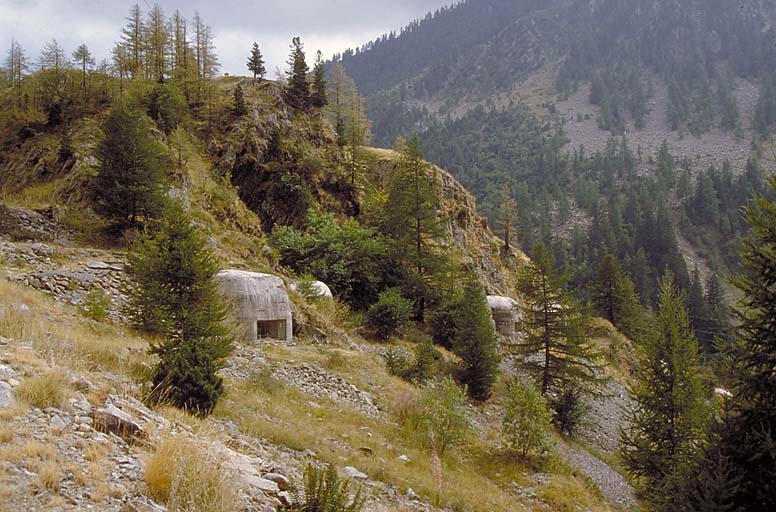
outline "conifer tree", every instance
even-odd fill
[[[129,15],[127,18],[127,25],[122,30],[122,42],[127,52],[128,68],[131,74],[135,78],[141,76],[142,72],[143,46],[144,48],[143,35],[144,31],[141,11],[139,5],[136,4],[131,7]]]
[[[146,77],[155,81],[163,82],[168,73],[168,65],[167,52],[170,35],[164,13],[162,9],[158,4],[154,4],[148,14],[144,26],[144,43],[146,66]]]
[[[497,348],[497,339],[485,293],[479,282],[473,278],[469,278],[464,285],[462,297],[457,309],[456,320],[457,328],[453,343],[453,350],[463,361],[464,366],[461,376],[461,382],[467,386],[469,394],[473,399],[481,401],[487,400],[491,395],[491,389],[497,378],[499,369],[499,358]]]
[[[744,294],[735,312],[739,325],[737,329],[738,340],[729,350],[735,363],[732,411],[724,427],[722,443],[723,454],[730,458],[734,475],[740,479],[740,486],[733,502],[743,510],[776,510],[776,498],[773,485],[776,480],[776,362],[776,270],[776,203],[761,196],[746,211],[746,220],[751,230],[741,247],[741,272],[734,279],[735,286]],[[771,192],[776,192],[776,178],[769,178]]]
[[[311,105],[316,108],[324,108],[328,103],[326,90],[327,88],[324,65],[321,51],[319,50],[316,55],[313,71],[312,86],[312,93],[310,99]]]
[[[5,71],[12,85],[17,86],[21,83],[22,77],[28,68],[28,64],[23,47],[16,40],[12,39],[11,42],[11,47],[9,48],[5,62]]]
[[[136,326],[161,338],[151,345],[150,352],[159,357],[159,362],[154,370],[151,400],[157,402],[167,401],[194,414],[204,416],[210,413],[223,390],[222,380],[216,373],[232,348],[233,338],[227,325],[228,307],[221,297],[214,277],[218,270],[217,261],[208,248],[204,236],[198,233],[182,206],[173,202],[167,206],[158,224],[144,234],[131,250],[127,261],[127,274],[134,286],[129,292],[128,316]]]
[[[625,334],[630,337],[635,337],[641,325],[642,311],[632,281],[622,270],[618,261],[614,255],[607,251],[602,258],[597,271],[597,275],[591,286],[591,297],[597,313],[602,315]]]
[[[286,102],[291,106],[299,110],[305,110],[310,103],[310,96],[309,85],[307,81],[307,75],[309,70],[303,49],[303,45],[299,37],[294,37],[292,40],[291,51],[288,62],[290,68],[287,74],[287,82],[285,90],[285,94]]]
[[[263,79],[266,73],[265,63],[258,44],[254,41],[247,63],[247,69],[253,73],[254,81]]]
[[[87,74],[89,67],[94,65],[95,61],[88,48],[85,44],[81,44],[73,53],[73,57],[81,69],[82,73],[82,92],[85,98],[86,95],[87,82]]]
[[[523,296],[523,315],[526,335],[524,340],[516,345],[518,354],[524,356],[522,365],[536,380],[543,394],[559,394],[571,388],[585,388],[592,391],[603,382],[600,376],[600,355],[595,349],[586,333],[588,321],[580,312],[565,290],[565,278],[556,274],[551,253],[540,243],[534,250],[534,260],[523,268],[519,277],[519,288]]]
[[[406,143],[400,142],[401,157],[398,165],[388,184],[388,200],[386,206],[384,226],[386,233],[392,238],[393,252],[398,260],[405,263],[406,268],[410,274],[404,289],[405,295],[415,302],[415,320],[424,321],[425,308],[431,289],[429,281],[431,277],[442,265],[442,259],[434,248],[434,244],[442,234],[437,218],[438,200],[436,192],[436,179],[433,171],[428,163],[424,161],[418,137],[414,136]]]
[[[234,107],[233,111],[236,116],[244,116],[247,112],[247,106],[246,108],[244,93],[241,84],[238,84],[235,89],[234,94]]]
[[[708,423],[709,414],[698,356],[698,344],[690,329],[687,310],[671,274],[667,272],[661,283],[657,315],[644,338],[637,384],[630,389],[634,402],[628,413],[628,426],[621,434],[621,452],[629,473],[643,482],[645,494],[659,510],[670,511],[681,510],[687,499],[686,486]]]
[[[69,63],[66,58],[64,50],[57,40],[53,39],[46,43],[41,53],[38,64],[41,69],[52,69],[57,72],[69,66]]]
[[[114,106],[103,124],[104,137],[97,149],[97,155],[100,162],[99,172],[94,181],[94,188],[97,198],[99,211],[113,221],[114,225],[120,229],[136,226],[140,221],[159,213],[162,202],[162,186],[165,180],[165,173],[163,163],[163,147],[150,136],[146,115],[125,101]]]

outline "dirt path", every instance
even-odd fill
[[[589,477],[598,487],[606,500],[626,510],[635,509],[637,502],[634,489],[620,474],[607,464],[582,448],[564,443],[557,446],[560,453],[570,466],[578,470]]]

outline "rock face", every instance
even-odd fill
[[[237,315],[245,330],[245,341],[251,343],[262,337],[270,337],[291,342],[293,337],[292,305],[282,280],[275,276],[236,270],[226,270],[218,273],[216,277],[225,296],[232,301],[237,311]]]
[[[518,330],[520,321],[520,312],[518,304],[515,300],[509,297],[491,295],[487,297],[488,306],[490,307],[493,320],[494,320],[497,332],[505,336],[511,337],[515,335]]]
[[[0,205],[0,235],[6,235],[15,240],[31,240],[46,241],[64,237],[66,234],[55,222],[58,212],[54,207],[42,210],[34,210],[23,208]]]

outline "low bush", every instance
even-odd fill
[[[96,288],[88,293],[84,300],[84,302],[79,308],[79,312],[84,316],[97,322],[103,322],[108,318],[109,310],[111,303],[111,299],[103,290]]]
[[[402,296],[399,289],[393,288],[381,293],[377,303],[370,308],[367,315],[367,322],[368,326],[374,329],[377,336],[382,339],[386,340],[395,334],[400,333],[409,321],[412,310],[412,302]]]
[[[590,406],[585,402],[581,391],[577,389],[570,389],[564,391],[556,398],[551,401],[551,407],[553,411],[553,424],[557,427],[559,431],[567,435],[572,436],[576,434],[580,427],[584,424],[585,418],[590,410]]]
[[[508,394],[508,400],[503,420],[503,432],[508,449],[525,458],[531,455],[545,455],[553,446],[551,421],[552,414],[545,399],[536,387],[530,384],[517,380],[510,384]]]

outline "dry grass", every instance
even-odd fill
[[[37,483],[40,489],[55,492],[59,492],[62,477],[59,464],[54,461],[45,461],[37,465],[38,480]]]
[[[21,341],[28,340],[32,333],[31,319],[29,314],[19,310],[16,304],[12,305],[4,305],[0,304],[0,337],[8,338]]]
[[[189,512],[230,512],[239,510],[237,492],[230,475],[220,467],[219,463],[210,456],[204,447],[198,445],[194,442],[178,437],[168,437],[159,442],[155,451],[145,461],[145,481],[151,497],[158,502],[167,504],[169,510],[185,510]]]
[[[5,428],[0,429],[0,443],[5,444],[10,443],[14,440],[15,434],[13,430],[9,428]]]
[[[18,398],[31,406],[43,409],[47,407],[52,407],[61,408],[70,394],[68,384],[67,375],[63,370],[56,369],[50,370],[40,375],[31,377],[25,380],[16,388],[15,393]]]
[[[44,294],[7,281],[0,281],[0,336],[23,340],[31,340],[36,357],[51,366],[64,367],[80,372],[105,371],[121,375],[134,376],[139,365],[152,363],[153,359],[146,354],[148,340],[120,326],[109,324],[101,324],[96,327],[82,318],[74,308],[56,303]],[[28,305],[31,311],[21,312],[16,308],[20,304]],[[34,367],[36,361],[28,360],[22,361]],[[27,357],[16,351],[14,358]]]

